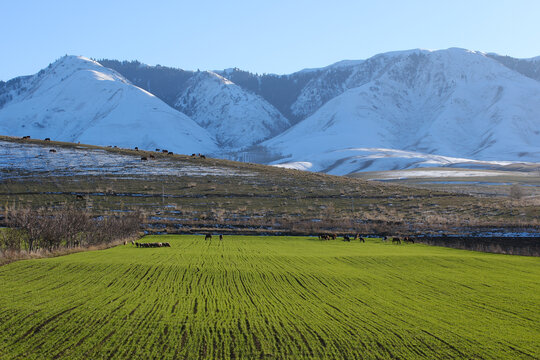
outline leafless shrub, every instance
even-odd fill
[[[44,209],[26,209],[12,210],[8,212],[6,222],[9,228],[2,231],[0,238],[0,250],[14,250],[18,251],[25,250],[29,253],[39,250],[44,250],[50,252],[63,248],[65,249],[100,245],[110,243],[121,238],[127,238],[138,234],[142,216],[138,211],[121,215],[114,215],[93,217],[85,210],[70,207],[58,210]]]
[[[522,188],[517,184],[513,184],[510,188],[509,197],[515,200],[519,200],[524,197],[524,192]]]

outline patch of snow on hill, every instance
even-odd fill
[[[59,176],[89,175],[102,176],[136,175],[175,176],[255,176],[255,172],[240,171],[212,166],[199,166],[186,162],[161,159],[141,161],[140,157],[120,154],[99,149],[55,147],[56,153],[50,153],[51,147],[29,144],[23,144],[0,141],[0,180],[25,177],[30,177],[38,175]]]
[[[378,148],[350,148],[336,150],[314,156],[317,160],[312,162],[304,161],[304,162],[285,159],[276,161],[271,164],[274,166],[302,170],[306,170],[318,172],[323,172],[335,175],[345,175],[363,171],[378,171],[419,168],[426,167],[441,167],[488,168],[504,166],[516,163],[522,163],[524,162],[501,161],[486,161],[463,158],[459,158],[401,150]]]

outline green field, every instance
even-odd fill
[[[419,245],[393,245],[373,238],[366,243],[318,240],[314,238],[227,236],[224,241],[205,241],[202,236],[145,237],[144,242],[169,241],[172,247],[141,249],[129,245],[53,258],[20,261],[0,267],[0,359],[343,359],[452,359],[530,359],[540,357],[540,258],[488,254]]]

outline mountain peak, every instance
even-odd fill
[[[222,76],[215,72],[211,71],[203,71],[196,73],[196,75],[195,76],[200,78],[201,79],[206,79],[215,81],[223,85],[234,85],[234,83],[228,79],[223,76]]]
[[[205,71],[198,73],[186,82],[185,88],[176,101],[175,107],[190,117],[216,137],[219,144],[226,148],[234,148],[251,145],[278,133],[290,125],[288,120],[276,109],[263,98],[244,89],[222,76],[210,71]]]
[[[133,85],[114,70],[104,67],[97,62],[81,56],[64,56],[39,73],[16,82],[2,93],[0,88],[0,105],[0,133],[15,136],[29,135],[33,138],[51,138],[57,140],[102,145],[115,144],[122,147],[130,147],[137,146],[142,149],[152,149],[156,147],[164,147],[176,152],[184,153],[201,152],[212,152],[216,150],[216,145],[212,136],[185,115],[174,110],[150,93]]]

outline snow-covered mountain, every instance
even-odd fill
[[[154,67],[135,62],[103,61],[115,71],[87,58],[69,56],[62,58],[37,74],[0,83],[0,134],[44,138],[123,147],[164,148],[181,153],[205,153],[217,156],[339,174],[368,170],[385,170],[426,166],[450,166],[469,163],[488,167],[508,161],[540,163],[540,58],[520,59],[453,48],[439,51],[413,50],[380,54],[365,60],[347,60],[318,69],[308,69],[288,75],[254,74],[234,68],[218,72],[184,70],[159,66]]]
[[[43,138],[47,137],[57,140],[102,145],[116,145],[127,148],[137,146],[144,149],[166,148],[171,151],[182,153],[206,153],[218,151],[214,137],[185,115],[173,109],[152,94],[133,85],[118,73],[84,57],[65,56],[34,76],[14,79],[4,84],[0,89],[0,134],[16,136],[29,135],[33,138]]]
[[[278,134],[290,126],[289,121],[275,108],[261,97],[243,89],[229,80],[213,72],[205,71],[198,73],[187,81],[185,88],[179,96],[174,107],[189,116],[201,126],[209,131],[216,139],[219,145],[225,148],[237,148],[250,145]]]
[[[312,115],[278,136],[263,143],[269,152],[284,156],[277,163],[296,163],[315,171],[333,171],[345,163],[349,163],[340,174],[371,169],[381,158],[361,156],[354,150],[379,149],[395,149],[460,158],[482,160],[507,160],[536,162],[540,160],[540,83],[508,68],[485,54],[461,49],[449,49],[435,52],[420,50],[382,54],[365,61],[328,68],[308,84],[293,106],[299,112]],[[392,168],[407,167],[412,161],[406,157],[402,162],[392,161]]]

